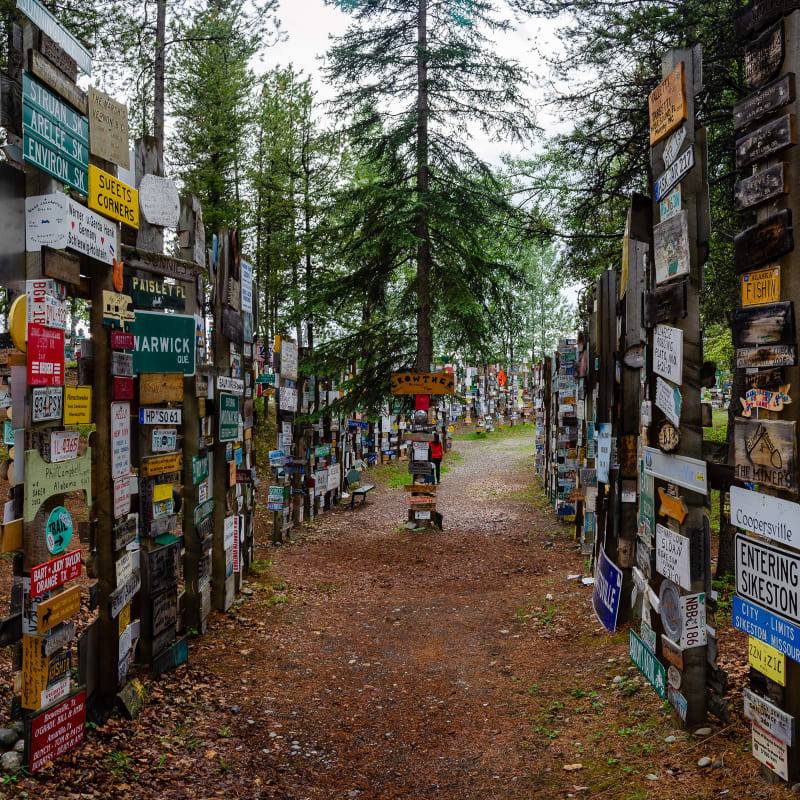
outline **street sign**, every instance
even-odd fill
[[[800,661],[800,627],[777,615],[738,596],[734,595],[732,599],[732,624],[756,639],[767,644],[795,661]]]
[[[736,589],[739,596],[771,611],[795,623],[800,623],[800,583],[797,578],[800,573],[800,553],[768,544],[742,534],[736,534]]]
[[[64,331],[59,329],[47,328],[41,325],[32,324],[28,326],[27,361],[27,377],[29,386],[61,386],[64,382],[65,373],[64,361],[65,357],[64,346]]]
[[[32,568],[31,573],[30,596],[34,598],[71,580],[78,578],[81,573],[81,550],[77,549],[67,554],[61,555],[54,559]]]
[[[133,276],[125,277],[124,289],[125,293],[131,296],[134,306],[143,308],[166,309],[181,311],[185,310],[186,296],[186,288],[184,283],[167,283],[152,277],[144,278]]]
[[[194,317],[190,315],[168,314],[156,312],[136,311],[135,319],[129,326],[129,331],[134,334],[133,367],[134,374],[147,373],[180,373],[191,377],[195,372],[195,324]]]
[[[631,659],[654,688],[662,700],[666,700],[666,672],[663,666],[634,630],[629,629],[629,654]]]
[[[621,594],[622,578],[622,570],[609,559],[601,547],[595,571],[592,602],[595,613],[598,619],[608,632],[615,632]]]
[[[239,423],[239,398],[234,395],[220,393],[219,398],[220,405],[219,414],[219,441],[234,441],[238,439]]]
[[[139,225],[139,214],[138,193],[136,189],[127,185],[116,178],[93,165],[89,165],[88,169],[89,191],[89,207],[111,218],[138,229]]]
[[[62,506],[56,506],[49,514],[45,530],[45,540],[48,551],[53,555],[57,555],[64,551],[71,540],[73,532],[73,524],[72,519],[67,509]]]
[[[780,498],[734,486],[732,486],[730,492],[730,520],[735,526],[755,533],[768,539],[800,549],[800,505]]]
[[[88,168],[88,119],[76,112],[23,70],[23,156],[25,160],[84,195],[88,194],[87,172]]]

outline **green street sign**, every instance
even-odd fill
[[[331,448],[329,444],[325,445],[319,445],[314,447],[314,453],[315,457],[327,456],[330,455]]]
[[[200,457],[196,456],[192,456],[192,473],[193,485],[199,484],[209,476],[209,462],[207,456]]]
[[[195,372],[195,321],[194,316],[141,311],[136,311],[134,322],[130,323],[129,330],[134,335],[133,368],[134,375],[142,373],[180,373],[191,377]]]
[[[666,672],[663,666],[656,657],[648,648],[634,630],[630,628],[629,635],[629,654],[631,659],[651,684],[662,700],[666,700]]]
[[[88,195],[88,119],[75,111],[23,71],[23,156],[25,160],[84,195]]]
[[[219,396],[219,441],[234,441],[239,439],[239,398],[235,395],[221,393]]]
[[[258,384],[275,385],[275,375],[271,373],[263,373],[258,375],[256,382]]]

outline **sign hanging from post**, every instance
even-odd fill
[[[650,131],[650,146],[652,147],[678,127],[687,119],[685,64],[681,61],[659,85],[650,93],[648,100]]]
[[[139,206],[138,191],[93,165],[89,165],[88,169],[89,181],[89,207],[111,218],[138,229],[139,225]]]
[[[134,374],[145,373],[180,373],[191,377],[195,372],[195,326],[194,317],[190,315],[168,314],[155,312],[137,311],[133,322],[129,326],[129,331],[134,334],[133,367]]]
[[[391,374],[391,394],[396,395],[443,395],[454,394],[454,375],[450,373],[428,373],[400,372]]]

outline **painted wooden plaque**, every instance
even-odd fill
[[[685,65],[681,61],[663,81],[650,93],[648,100],[650,131],[650,143],[651,147],[668,135],[685,121],[687,116]]]
[[[779,162],[755,174],[737,182],[734,186],[734,206],[737,211],[743,211],[759,204],[779,197],[789,192],[789,164],[785,162]]]
[[[445,395],[454,393],[454,375],[450,373],[426,373],[400,372],[391,374],[391,394],[396,395],[420,394],[425,395]]]
[[[669,280],[689,273],[690,265],[688,222],[688,211],[683,211],[655,225],[653,229],[655,272],[657,285]]]
[[[135,275],[125,277],[124,289],[125,293],[131,296],[134,306],[151,309],[170,309],[184,312],[186,300],[186,286],[182,283],[166,283],[162,280],[151,277],[140,277]]]
[[[184,377],[182,373],[141,373],[139,377],[139,402],[143,405],[172,402],[177,403],[183,402],[184,388]]]
[[[77,81],[77,62],[60,46],[49,36],[45,32],[40,30],[34,38],[35,45],[41,55],[68,77],[73,83]]]
[[[33,49],[27,52],[29,57],[28,66],[28,71],[50,88],[58,95],[66,100],[85,117],[88,111],[88,101],[87,94],[77,86],[75,82],[57,68],[39,52]]]
[[[46,600],[39,602],[37,608],[37,633],[46,633],[56,626],[78,613],[80,609],[80,586],[74,586]]]
[[[794,246],[791,209],[783,209],[764,220],[738,233],[734,238],[734,269],[739,273],[766,264],[793,250]]]
[[[738,139],[735,146],[736,154],[736,166],[740,169],[756,162],[770,157],[797,143],[797,137],[796,122],[794,114],[788,114],[770,122]]]
[[[750,88],[759,88],[768,83],[779,71],[784,59],[784,34],[783,21],[779,20],[778,22],[755,39],[745,50],[745,79]]]
[[[178,579],[180,555],[180,550],[178,542],[153,550],[147,553],[147,585],[150,595],[157,595],[175,586]]]
[[[130,296],[120,293],[107,290],[103,290],[103,324],[118,328],[126,327],[135,320],[135,313],[131,307],[131,300]]]
[[[775,112],[795,99],[794,74],[789,73],[780,77],[734,105],[733,113],[734,117],[734,129],[738,130],[755,121]]]
[[[796,466],[796,457],[795,422],[768,420],[750,420],[738,417],[735,421],[735,475],[738,480],[770,486],[797,494],[797,485],[795,476]]]
[[[192,262],[165,255],[140,250],[123,245],[122,251],[126,268],[133,270],[138,270],[191,283],[195,283],[197,277],[200,273],[198,266]]]
[[[175,471],[180,471],[182,468],[182,461],[183,457],[181,452],[167,454],[141,458],[140,468],[139,473],[141,477],[152,477]]]
[[[141,588],[141,574],[140,569],[135,569],[130,578],[122,585],[117,587],[109,596],[109,613],[112,619],[116,619],[119,614]]]
[[[740,398],[742,406],[741,416],[750,418],[752,415],[752,410],[755,408],[767,410],[775,413],[782,411],[785,406],[792,401],[787,392],[789,387],[784,387],[775,391],[759,389],[748,389],[744,398]]]
[[[753,0],[734,14],[734,32],[737,39],[744,39],[754,33],[758,33],[762,28],[789,14],[800,6],[799,0]]]
[[[797,349],[795,345],[777,345],[739,349],[735,350],[735,366],[742,368],[756,368],[794,366],[797,362]]]
[[[243,343],[244,338],[242,317],[239,313],[229,308],[225,307],[223,309],[221,330],[224,336],[230,341],[241,346]]]
[[[126,376],[112,376],[112,400],[134,400],[134,378]]]
[[[740,348],[785,345],[792,345],[795,341],[795,324],[792,301],[786,301],[767,305],[758,305],[734,310],[731,323],[734,348]]]
[[[687,295],[688,279],[684,279],[658,287],[652,292],[647,293],[645,297],[644,318],[646,327],[650,328],[658,323],[674,321],[679,318],[685,318],[687,314]]]
[[[121,166],[126,170],[130,169],[130,158],[128,114],[126,105],[118,102],[108,95],[90,85],[88,94],[89,110],[89,134],[90,152],[100,158]],[[116,216],[101,208],[97,208],[103,213]]]
[[[177,589],[174,588],[160,594],[152,600],[152,634],[155,635],[165,630],[171,626],[173,629],[177,621],[178,609]]]
[[[38,451],[34,450],[25,451],[25,469],[24,522],[32,522],[42,504],[53,495],[79,490],[86,491],[86,503],[91,506],[91,448],[87,448],[83,455],[69,461],[53,464],[43,461]]]
[[[743,274],[741,278],[741,305],[746,308],[751,306],[776,303],[780,301],[780,266],[775,266]]]

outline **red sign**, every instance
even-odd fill
[[[30,719],[30,734],[28,738],[29,766],[30,772],[34,773],[40,769],[48,762],[77,746],[85,737],[86,693],[84,689],[68,698],[58,705]]]
[[[81,575],[81,551],[77,549],[31,569],[31,585],[30,592],[32,599]]]
[[[498,380],[498,384],[502,387],[506,385],[507,380],[506,375],[502,369],[500,369],[497,380]]]
[[[29,386],[62,386],[64,382],[64,331],[35,324],[28,324],[27,361],[27,380]]]
[[[117,330],[111,330],[110,344],[111,348],[117,350],[134,350],[134,334]]]
[[[252,471],[249,469],[236,469],[236,484],[245,484],[253,482]]]
[[[132,377],[114,376],[112,387],[112,400],[134,400],[134,385]]]

